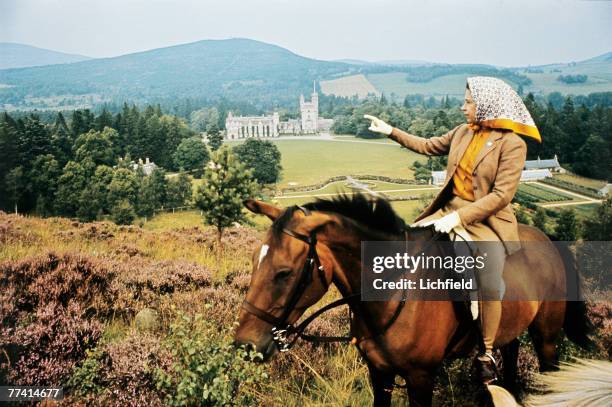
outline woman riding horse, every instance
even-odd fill
[[[468,121],[439,137],[423,138],[412,135],[394,127],[373,116],[365,115],[371,122],[370,130],[383,134],[413,151],[431,156],[448,155],[446,179],[441,191],[433,201],[417,218],[417,225],[424,226],[433,224],[436,231],[447,233],[461,227],[465,228],[473,240],[480,242],[503,242],[485,245],[488,256],[485,269],[477,273],[480,298],[480,310],[483,352],[476,359],[482,380],[486,385],[496,379],[496,362],[493,356],[493,345],[501,318],[501,301],[505,290],[502,275],[506,254],[510,255],[521,248],[517,221],[510,204],[516,192],[525,162],[527,149],[526,144],[518,134],[541,141],[540,135],[524,103],[515,91],[503,81],[492,77],[472,77],[467,79],[464,104],[461,109]]]

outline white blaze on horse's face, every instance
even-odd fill
[[[269,249],[269,247],[267,244],[263,244],[260,250],[257,266],[258,269],[261,264],[261,263],[265,257]]]

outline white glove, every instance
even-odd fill
[[[382,120],[374,116],[370,115],[364,115],[365,119],[371,120],[371,124],[368,130],[375,132],[383,134],[387,136],[391,134],[393,127]]]
[[[415,226],[424,227],[434,224],[434,228],[437,232],[448,233],[456,227],[462,225],[461,220],[457,212],[455,211],[436,220],[431,220],[423,223],[419,222],[416,223]]]

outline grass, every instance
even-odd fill
[[[316,184],[322,182],[335,175],[378,175],[396,178],[413,179],[413,172],[410,167],[414,161],[426,162],[425,156],[412,152],[397,145],[387,145],[376,142],[365,142],[360,143],[311,140],[271,140],[279,149],[282,155],[281,164],[283,168],[281,179],[278,184],[278,188]],[[230,141],[230,145],[235,143]]]
[[[403,72],[387,72],[389,73],[370,74],[362,78],[362,75],[353,75],[321,83],[324,93],[332,93],[345,96],[364,93],[371,86],[379,93],[390,95],[394,94],[396,98],[401,99],[408,94],[423,94],[429,96],[443,96],[447,95],[459,98],[463,98],[463,91],[468,74],[455,74],[438,77],[430,81],[422,83],[407,82],[406,78],[407,74]],[[584,95],[595,92],[606,92],[612,90],[612,76],[609,62],[596,61],[574,65],[569,64],[553,65],[543,68],[543,73],[531,73],[519,71],[532,80],[532,84],[524,88],[524,93],[548,94],[552,92],[559,92],[563,94]],[[587,81],[581,84],[567,84],[557,80],[558,75],[583,74],[589,75]],[[553,68],[560,72],[552,72]]]
[[[386,95],[393,93],[399,98],[403,98],[409,94],[422,94],[434,96],[449,96],[459,98],[463,98],[466,80],[469,75],[465,74],[459,74],[442,76],[425,83],[409,82],[406,79],[407,74],[402,72],[389,72],[391,73],[371,74],[367,76],[368,80],[379,90]]]
[[[381,95],[380,93],[368,80],[363,74],[359,74],[326,81],[321,81],[320,84],[322,92],[327,95],[331,94],[344,97],[351,97],[355,95],[361,98],[365,97],[369,94]]]
[[[590,188],[599,190],[606,185],[606,181],[593,179],[580,176],[573,174],[565,173],[567,174],[558,174],[554,175],[554,178],[562,181],[567,182],[588,188]]]
[[[160,213],[155,216],[150,220],[142,224],[143,229],[153,231],[162,231],[173,230],[198,226],[203,226],[203,221],[199,210],[190,210],[187,211]]]
[[[283,172],[279,187],[288,186],[290,182],[294,182],[298,185],[306,185],[321,182],[334,175],[369,174],[409,179],[413,179],[413,171],[409,168],[415,160],[425,162],[425,157],[396,146],[388,146],[370,143],[350,143],[315,141],[279,141],[275,143],[281,151]]]
[[[221,261],[217,258],[215,247],[201,242],[208,241],[215,232],[212,228],[205,228],[197,211],[160,215],[145,224],[143,229],[136,227],[119,227],[110,222],[80,223],[61,218],[50,218],[46,219],[18,216],[17,238],[10,244],[0,245],[0,260],[17,260],[37,255],[51,250],[58,253],[77,252],[90,256],[103,258],[108,257],[115,258],[126,252],[134,252],[153,260],[162,261],[184,261],[191,262],[217,270],[216,277],[221,278],[235,270],[249,270],[251,252],[245,248],[233,248],[235,256],[222,256]],[[182,233],[172,233],[178,230]]]

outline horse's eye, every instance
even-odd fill
[[[274,280],[277,281],[283,280],[289,277],[292,272],[292,270],[290,269],[285,269],[278,271],[274,277]]]

